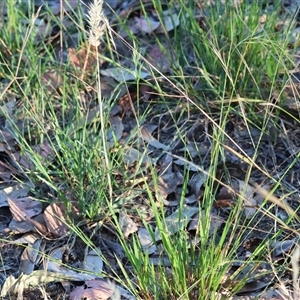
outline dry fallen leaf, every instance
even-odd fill
[[[89,43],[84,43],[78,51],[77,51],[73,48],[69,48],[68,51],[68,55],[70,63],[78,70],[78,74],[82,76],[86,75],[87,74],[91,74],[95,72],[97,64],[98,59],[101,65],[103,62],[98,55],[98,53],[102,53],[100,48],[96,49],[94,46],[87,44]]]
[[[80,272],[77,272],[63,265],[62,261],[63,255],[66,249],[66,246],[63,246],[52,251],[44,260],[44,269],[47,271],[51,272],[55,272],[58,274],[63,274],[73,279],[70,280],[82,281],[95,279],[96,275],[92,274],[88,274]]]
[[[32,232],[36,232],[44,234],[48,234],[48,231],[45,224],[44,219],[42,214],[41,214],[37,216],[23,221],[17,221],[13,218],[9,224],[9,229],[13,232],[21,233]]]
[[[120,228],[121,228],[123,233],[126,238],[131,234],[137,231],[138,229],[138,228],[135,222],[130,218],[128,214],[127,214],[123,211],[121,211],[119,215],[119,222]]]
[[[149,73],[144,71],[128,70],[124,69],[124,67],[115,67],[117,68],[113,68],[101,69],[100,72],[102,75],[114,78],[116,81],[120,82],[135,81],[138,79],[144,79],[151,76],[150,75]]]
[[[140,130],[141,134],[141,138],[146,142],[150,144],[152,146],[158,149],[168,150],[169,148],[170,147],[166,146],[158,141],[158,140],[153,137],[151,133],[146,126],[142,126]]]
[[[296,239],[292,239],[290,240],[278,241],[274,241],[271,246],[272,250],[273,249],[272,253],[272,257],[275,258],[281,255],[289,255],[293,247],[297,244]]]
[[[199,212],[199,207],[183,206],[184,207],[180,209],[180,212],[178,208],[174,213],[165,218],[164,229],[164,234],[168,235],[168,236],[172,235],[177,232],[183,230],[187,225],[191,219],[195,214]],[[159,228],[157,226],[155,229],[155,240],[158,241],[162,239]],[[179,218],[180,215],[180,220]]]
[[[34,4],[39,7],[40,6],[44,5],[50,10],[53,15],[58,15],[62,12],[66,12],[74,10],[78,5],[78,0],[59,1],[51,1],[39,0],[35,0]]]
[[[16,221],[23,221],[31,218],[41,213],[42,211],[42,202],[38,201],[31,197],[12,198],[8,197],[7,199],[11,213],[13,217]]]
[[[10,295],[14,294],[18,294],[18,299],[23,299],[23,290],[45,284],[52,282],[77,281],[84,281],[87,276],[86,274],[79,273],[73,272],[77,275],[69,274],[65,274],[61,272],[49,272],[45,270],[34,270],[31,274],[27,275],[26,274],[22,274],[17,278],[11,275],[6,280],[1,290],[0,297],[5,297],[9,293]]]
[[[136,162],[138,162],[142,164],[146,164],[151,162],[151,160],[146,153],[142,153],[138,150],[129,146],[125,146],[123,151],[124,159],[125,165],[126,163],[129,167],[130,166]]]
[[[135,22],[136,22],[135,26],[142,32],[146,33],[150,33],[154,31],[160,26],[160,22],[155,20],[151,16],[146,19],[145,15],[140,17],[134,17]]]
[[[127,93],[121,97],[118,102],[119,105],[122,111],[122,116],[124,116],[125,115],[127,111],[133,107],[133,103],[137,98],[137,94],[135,93]]]
[[[216,230],[218,230],[222,225],[222,224],[226,223],[224,219],[224,218],[221,217],[211,212],[210,215],[210,221],[209,234],[210,236],[214,234]],[[193,216],[189,224],[188,229],[190,231],[192,230],[199,231],[199,226],[201,226],[201,220],[199,220],[200,216],[201,216],[202,220],[204,217],[206,222],[205,211],[203,211],[202,216],[198,213]]]
[[[199,197],[201,193],[201,189],[203,185],[206,181],[208,176],[208,172],[201,172],[194,174],[190,180],[188,184],[193,193],[197,196],[195,197]]]
[[[17,144],[15,138],[10,130],[6,128],[2,128],[0,131],[0,143],[1,141],[0,147],[0,151],[5,152],[8,150],[6,149],[11,149]]]
[[[139,228],[138,232],[138,236],[143,250],[145,254],[146,253],[150,255],[153,254],[156,250],[156,246],[155,246],[150,234],[149,235],[149,231],[145,228]]]
[[[243,198],[244,202],[244,213],[246,218],[249,219],[253,217],[257,210],[256,207],[257,203],[255,199],[254,198],[254,191],[255,189],[251,186],[243,181],[239,180],[238,179],[239,187],[239,192]]]
[[[101,250],[99,249],[92,249],[92,250],[88,252],[87,256],[85,258],[84,265],[84,269],[87,271],[89,271],[95,274],[98,273],[102,273],[103,265],[103,261],[101,257]]]
[[[19,268],[19,274],[24,274],[28,275],[32,273],[40,258],[40,247],[42,242],[42,238],[38,238],[32,243],[28,244],[28,245],[23,251],[21,257]]]
[[[163,11],[164,17],[164,25],[160,25],[156,30],[156,33],[165,33],[166,30],[168,32],[172,30],[180,24],[179,17],[176,13],[175,13],[171,15],[169,11],[165,11],[164,13]]]
[[[48,141],[44,141],[44,143],[39,145],[32,146],[32,151],[41,156],[41,161],[43,164],[45,166],[52,162],[52,161],[55,156],[55,152],[52,147]],[[13,160],[18,164],[19,164],[29,170],[33,170],[34,168],[34,164],[30,157],[25,154],[23,154],[20,152],[15,152],[13,153],[8,153]]]
[[[162,175],[158,177],[158,180],[157,185],[152,183],[151,185],[156,193],[156,196],[157,200],[162,201],[165,205],[172,206],[172,204],[178,204],[178,200],[174,200],[174,201],[167,200],[167,198],[170,194],[175,192],[178,186],[178,185],[182,184],[183,180],[180,173],[179,172],[173,173],[174,172],[170,172]]]
[[[42,82],[50,94],[54,93],[58,92],[57,91],[61,86],[63,82],[62,76],[60,74],[57,70],[51,69],[53,70],[47,70],[42,74],[41,78]]]
[[[68,222],[66,217],[67,213],[67,209],[65,205],[61,204],[52,203],[45,209],[44,214],[44,219],[47,227],[49,231],[57,236],[62,236],[68,233],[69,229]],[[77,209],[73,204],[71,208],[74,216],[78,215],[80,213]],[[68,212],[69,216],[70,212]]]
[[[185,158],[178,157],[178,159],[173,161],[174,163],[175,164],[179,166],[184,166],[187,170],[195,172],[198,172],[199,170],[200,169],[196,165],[189,163],[187,165],[187,162]]]
[[[27,196],[29,191],[30,191],[30,185],[22,184],[16,184],[16,185],[8,187],[4,189],[0,190],[0,207],[3,206],[8,206],[8,201],[7,203],[8,197],[15,199],[25,197]]]
[[[117,142],[122,138],[124,127],[122,120],[119,116],[114,116],[116,117],[110,117],[110,122],[111,126],[108,131],[107,134],[107,138],[109,145],[110,148],[114,146],[116,142]]]
[[[146,57],[150,64],[160,71],[162,72],[166,72],[170,68],[171,64],[169,57],[164,53],[158,45],[154,45],[147,54]]]
[[[92,280],[86,281],[84,286],[80,286],[75,288],[70,294],[70,300],[78,300],[82,299],[91,300],[105,300],[109,299],[113,300],[117,300],[121,299],[120,292],[118,291],[118,287],[113,283],[109,281],[102,279],[94,279],[96,280]]]

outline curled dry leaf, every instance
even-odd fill
[[[107,139],[109,143],[109,146],[112,147],[115,145],[115,142],[118,142],[121,138],[123,134],[124,126],[122,122],[122,119],[118,116],[114,116],[116,117],[110,117],[110,119],[111,129],[110,127],[107,133]]]
[[[185,206],[182,208],[178,209],[173,213],[167,217],[166,217],[164,226],[163,233],[169,236],[174,234],[184,229],[192,218],[192,216],[199,212],[199,208],[197,207]],[[158,241],[162,239],[161,235],[161,231],[157,226],[155,229],[155,240]]]
[[[145,228],[139,228],[138,232],[138,236],[144,253],[146,253],[150,255],[154,253],[156,251],[156,247],[153,243],[153,241],[147,229]]]
[[[42,214],[38,215],[38,216],[28,219],[19,222],[14,219],[12,219],[9,225],[9,229],[14,232],[22,233],[31,232],[29,231],[45,234],[49,233],[48,232],[48,231],[45,224],[44,219]]]
[[[171,63],[169,58],[161,49],[158,45],[154,45],[150,50],[147,55],[146,57],[150,64],[160,71],[166,71],[170,69]]]
[[[15,220],[20,222],[28,219],[41,213],[42,211],[42,203],[39,201],[34,200],[32,197],[12,198],[8,197],[7,199],[9,206],[11,212],[13,217]]]
[[[22,184],[16,184],[16,185],[8,187],[2,190],[0,190],[0,207],[4,206],[8,206],[8,198],[16,199],[18,198],[25,197],[27,196],[30,189],[30,187],[26,185]]]
[[[158,149],[168,150],[170,148],[161,143],[156,139],[155,139],[147,128],[146,126],[142,126],[140,130],[141,132],[141,137],[144,141],[148,143],[152,146]]]
[[[95,274],[96,273],[102,273],[103,265],[103,261],[101,257],[101,250],[99,249],[91,249],[93,250],[89,251],[85,259],[84,268],[85,270],[90,271]]]
[[[135,81],[138,79],[144,79],[151,76],[150,75],[149,73],[144,71],[128,70],[124,69],[124,67],[115,67],[117,68],[113,68],[101,69],[100,72],[102,75],[114,78],[116,81],[120,82]]]
[[[117,286],[112,282],[102,279],[96,279],[94,280],[86,281],[84,286],[76,287],[70,294],[70,300],[78,300],[82,299],[91,300],[105,300],[109,299],[113,300],[117,300],[121,299],[120,293]]]
[[[41,237],[40,239],[36,239],[33,243],[28,244],[28,245],[24,250],[22,253],[20,263],[19,270],[19,274],[26,274],[28,275],[32,273],[36,264],[37,264],[39,259],[40,259],[40,248],[42,241]]]
[[[255,199],[254,198],[254,193],[255,189],[251,186],[243,181],[239,180],[238,179],[239,185],[239,191],[244,201],[244,209],[245,217],[248,219],[252,218],[254,214],[255,214],[257,209],[256,208],[257,203]]]
[[[11,275],[6,280],[1,290],[0,297],[5,297],[9,293],[10,295],[14,294],[18,294],[18,299],[23,299],[23,290],[52,282],[77,281],[82,281],[86,280],[84,274],[77,273],[72,271],[78,275],[76,277],[72,274],[65,274],[61,272],[49,272],[45,270],[34,270],[31,274],[27,275],[26,274],[22,274],[17,278]]]
[[[119,224],[121,228],[123,233],[126,238],[131,234],[137,231],[138,229],[138,228],[135,222],[123,211],[121,211],[119,215]]]
[[[192,177],[188,184],[191,189],[196,196],[197,197],[199,197],[201,193],[201,189],[203,185],[207,179],[208,175],[207,176],[208,172],[201,172],[197,173],[193,176]]]
[[[42,82],[46,88],[49,93],[51,94],[57,91],[62,84],[63,82],[62,76],[60,74],[57,70],[51,69],[53,70],[48,70],[43,73],[41,77]]]
[[[100,46],[98,49],[95,47],[85,42],[77,52],[74,48],[69,48],[68,51],[68,56],[71,64],[78,70],[80,75],[88,74],[92,74],[96,69],[98,59],[101,65],[103,62],[98,55],[98,53],[102,53],[101,52]]]
[[[289,254],[290,251],[291,253],[292,248],[297,244],[295,238],[294,240],[292,239],[293,240],[276,241],[271,245],[274,250],[273,249],[272,256],[275,258],[281,255],[285,255]]]
[[[71,281],[72,280],[77,281],[82,281],[95,279],[96,276],[94,274],[92,275],[80,272],[77,272],[71,269],[66,267],[62,264],[62,260],[63,254],[66,249],[66,247],[61,247],[52,251],[44,260],[44,269],[48,271],[49,272],[54,272],[58,274],[62,274],[69,277]]]
[[[213,213],[210,213],[210,221],[209,234],[210,236],[214,234],[214,232],[218,230],[221,226],[221,225],[225,223],[225,219]],[[192,217],[190,222],[188,228],[189,231],[194,230],[198,231],[199,229],[199,225],[200,227],[202,223],[200,219],[201,218],[205,218],[206,221],[205,211],[201,211],[203,212],[202,216],[198,213],[196,214]]]
[[[147,154],[144,154],[138,150],[129,146],[125,148],[123,153],[124,157],[124,162],[129,166],[130,166],[136,162],[139,162],[143,164],[146,164],[151,162],[151,160],[148,156]]]
[[[69,232],[69,228],[68,223],[66,216],[68,212],[68,214],[73,213],[75,217],[79,212],[73,203],[71,207],[72,211],[71,212],[67,210],[66,206],[62,204],[52,203],[45,209],[44,214],[44,219],[47,227],[49,231],[57,236],[62,236],[68,233]]]
[[[179,17],[176,13],[170,15],[169,11],[165,11],[164,13],[163,11],[164,17],[164,25],[160,25],[156,30],[156,33],[165,33],[166,30],[168,32],[172,30],[180,24]]]
[[[140,17],[134,17],[135,22],[136,22],[135,26],[142,32],[146,33],[150,33],[154,31],[160,26],[160,22],[153,19],[154,18],[150,16],[150,17],[146,19],[145,15]]]

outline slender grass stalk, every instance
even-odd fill
[[[106,30],[109,26],[108,20],[104,14],[103,7],[103,0],[95,0],[90,3],[88,13],[88,22],[90,27],[89,36],[89,50],[87,56],[89,55],[90,47],[94,47],[98,59],[99,57],[98,49],[101,44],[101,40]],[[108,147],[106,138],[105,125],[107,121],[107,114],[104,110],[104,105],[101,90],[100,67],[100,62],[97,58],[96,73],[97,79],[97,95],[99,104],[101,128],[101,133],[104,151],[103,152],[105,159],[106,167],[108,172],[107,177],[109,188],[110,201],[113,202],[113,190],[110,173],[111,167],[110,161],[108,157]]]

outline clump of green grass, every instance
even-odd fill
[[[198,78],[197,89],[189,88],[191,96],[196,96],[199,102],[201,93],[210,99],[217,97],[230,98],[239,96],[244,97],[268,99],[275,90],[281,90],[286,80],[278,80],[282,77],[286,79],[288,67],[292,65],[292,58],[289,51],[289,44],[295,24],[291,18],[290,25],[279,31],[277,26],[279,18],[285,18],[280,15],[281,6],[280,1],[276,1],[270,9],[260,2],[254,1],[250,6],[245,0],[243,4],[235,5],[227,0],[225,5],[222,1],[217,1],[213,4],[200,6],[194,1],[179,1],[178,8],[178,13],[180,17],[180,25],[174,29],[173,48],[173,54],[179,63],[174,71],[176,75],[189,74],[194,81],[190,81],[188,77],[184,77],[181,83],[183,87],[195,85],[195,78]],[[158,1],[154,1],[156,7],[163,20],[163,8]]]

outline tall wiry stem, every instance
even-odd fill
[[[89,49],[91,46],[95,47],[96,52],[98,58],[98,51],[102,38],[106,30],[110,26],[103,10],[103,0],[95,0],[90,3],[87,15],[87,17],[90,29],[89,30]],[[105,127],[105,120],[103,108],[103,104],[101,90],[100,67],[99,57],[96,65],[97,70],[96,74],[97,78],[97,93],[99,105],[100,118],[101,126],[101,135],[102,139],[104,156],[107,172],[107,177],[109,188],[109,192],[110,200],[112,203],[112,198],[113,194],[111,178],[110,173],[110,164],[108,156],[108,146],[106,138]]]

